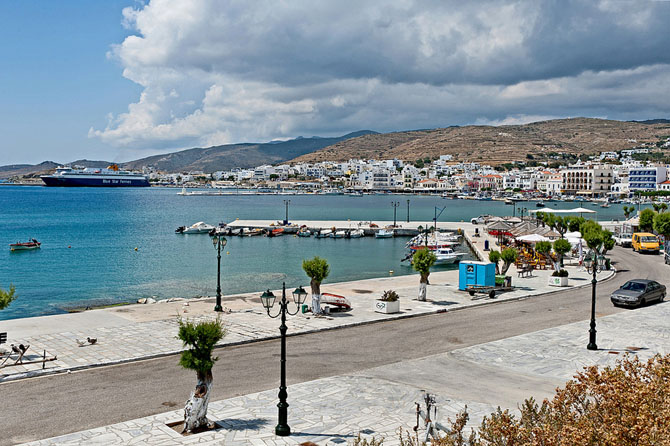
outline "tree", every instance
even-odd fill
[[[578,217],[574,216],[576,217],[569,217],[568,220],[568,230],[571,232],[578,232],[581,225],[585,220],[583,217]]]
[[[551,242],[547,241],[542,241],[535,244],[535,251],[536,251],[542,254],[547,258],[553,263],[553,260],[551,256],[552,246]],[[554,268],[556,268],[555,262],[554,264]]]
[[[179,363],[184,368],[195,371],[197,375],[197,385],[186,404],[184,411],[184,425],[183,432],[192,432],[196,429],[208,425],[207,410],[211,392],[213,377],[211,370],[218,358],[212,356],[213,347],[224,337],[226,333],[219,318],[213,321],[205,321],[201,322],[185,321],[180,318],[178,321],[179,325],[178,337],[188,349],[182,352]]]
[[[652,209],[647,208],[640,212],[639,221],[639,226],[641,230],[646,231],[651,231],[653,227],[653,219],[656,214]]]
[[[554,242],[553,247],[556,254],[557,259],[554,265],[554,269],[559,272],[563,264],[563,259],[565,255],[572,250],[572,246],[568,240],[564,239],[559,239]]]
[[[490,250],[488,258],[490,262],[495,264],[496,274],[498,275],[500,274],[499,263],[501,259],[501,254],[499,251],[495,250]]]
[[[310,260],[303,260],[302,267],[307,276],[311,279],[310,286],[311,284],[312,298],[312,313],[316,315],[321,315],[320,300],[321,296],[320,287],[322,281],[328,277],[330,270],[328,262],[324,259],[316,256]]]
[[[634,206],[623,206],[623,210],[625,218],[628,220],[635,210]]]
[[[7,308],[11,303],[17,297],[15,293],[15,286],[11,284],[10,285],[8,292],[0,288],[0,310]]]
[[[655,215],[653,223],[653,229],[664,238],[664,249],[667,249],[667,240],[670,236],[670,213],[662,213]],[[1,310],[1,304],[0,307]]]
[[[504,276],[509,268],[516,260],[518,256],[518,252],[513,248],[507,248],[501,252],[501,258],[503,262],[503,266],[501,272]]]
[[[436,262],[436,257],[434,253],[426,248],[423,248],[416,251],[413,256],[412,263],[414,269],[420,273],[420,283],[418,301],[426,301],[427,286],[429,283],[428,279],[430,272],[430,267]]]

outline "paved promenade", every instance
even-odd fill
[[[44,370],[41,363],[14,366],[0,369],[0,382],[44,374],[77,370],[93,366],[106,365],[173,354],[182,350],[181,342],[177,338],[177,316],[198,320],[214,319],[214,299],[208,298],[134,305],[69,314],[4,321],[0,322],[0,330],[8,332],[8,343],[31,345],[25,360],[39,360],[45,352],[47,357],[56,356],[58,360],[46,363]],[[353,310],[345,313],[335,313],[328,317],[316,318],[309,313],[291,318],[289,325],[289,334],[304,333],[385,320],[453,310],[505,300],[518,299],[563,289],[546,286],[550,270],[536,271],[530,278],[517,278],[513,266],[508,273],[513,276],[514,291],[499,294],[494,301],[483,295],[476,295],[474,299],[465,292],[458,290],[458,271],[450,271],[431,273],[427,302],[417,302],[418,275],[390,277],[322,285],[322,291],[344,295],[352,301]],[[227,312],[221,315],[228,332],[220,345],[231,345],[278,337],[278,323],[266,315],[261,305],[258,293],[224,297],[223,302]],[[374,301],[386,289],[395,289],[400,296],[401,313],[386,315],[374,312]],[[589,276],[573,266],[570,270],[570,285],[577,286],[589,284]],[[93,346],[85,341],[88,337],[97,339]],[[606,279],[610,274],[600,274],[599,279]],[[281,290],[273,290],[277,296],[281,296]]]
[[[276,391],[267,391],[210,403],[209,417],[219,426],[216,431],[183,437],[168,427],[166,423],[183,419],[182,409],[113,425],[30,443],[30,445],[139,444],[157,445],[178,444],[215,444],[264,446],[293,445],[308,441],[320,444],[349,444],[360,432],[363,437],[384,437],[387,445],[398,445],[396,430],[400,427],[411,431],[415,423],[414,402],[421,401],[422,389],[437,395],[438,421],[444,422],[467,405],[471,417],[470,426],[478,426],[483,416],[500,407],[513,409],[529,395],[539,399],[552,396],[554,387],[561,385],[582,367],[595,364],[602,366],[613,364],[627,352],[644,360],[657,353],[670,354],[669,302],[598,318],[598,352],[585,349],[588,340],[587,323],[580,322],[420,359],[388,365],[353,374],[328,378],[290,386],[288,390],[289,420],[293,433],[291,437],[276,437],[273,433],[276,422]]]

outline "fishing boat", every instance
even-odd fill
[[[311,231],[305,226],[301,228],[300,229],[297,233],[298,236],[301,237],[310,237],[311,235]]]
[[[334,232],[330,229],[325,229],[321,230],[318,230],[315,234],[315,238],[329,238],[331,233]]]
[[[263,230],[259,228],[255,228],[255,229],[244,231],[244,235],[251,237],[252,236],[259,236],[263,234],[264,232]]]
[[[364,231],[361,229],[357,229],[355,230],[349,231],[348,236],[350,238],[360,238],[364,236]]]
[[[391,229],[379,229],[375,234],[375,238],[389,238],[393,237],[393,230]]]
[[[465,253],[456,252],[452,249],[448,247],[437,249],[435,253],[436,258],[435,265],[447,265],[455,263],[461,260]]]
[[[270,230],[267,232],[267,236],[270,237],[277,237],[283,235],[284,231],[284,228],[276,228],[271,230]]]
[[[30,250],[39,249],[41,245],[41,243],[37,241],[37,240],[33,238],[28,242],[23,242],[25,243],[19,242],[8,245],[10,246],[10,251],[15,251]]]
[[[207,224],[203,222],[198,222],[188,227],[181,226],[175,230],[175,233],[186,234],[195,234],[208,233],[216,228],[211,225]]]

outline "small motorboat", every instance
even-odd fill
[[[181,226],[175,230],[176,233],[187,234],[195,234],[208,233],[214,229],[214,226],[207,224],[203,222],[198,222],[188,227]]]
[[[375,233],[375,237],[378,238],[389,238],[393,237],[393,230],[391,229],[380,229]]]
[[[10,251],[15,251],[30,250],[39,249],[41,245],[41,243],[37,241],[37,240],[33,238],[28,242],[23,242],[25,243],[19,242],[8,245],[10,246]]]
[[[447,265],[455,263],[461,260],[462,257],[465,256],[465,253],[459,253],[450,248],[439,248],[435,253],[436,258],[435,265]]]
[[[334,238],[345,238],[346,236],[346,231],[342,230],[339,231],[331,232],[331,237]]]
[[[303,227],[298,231],[297,235],[300,237],[309,237],[311,236],[311,232],[310,231],[307,227]]]
[[[272,229],[267,232],[267,237],[277,237],[283,235],[284,231],[284,229],[282,228],[274,228],[276,229]]]
[[[360,238],[364,236],[364,231],[361,229],[357,229],[349,232],[349,238]]]
[[[542,201],[540,201],[536,203],[536,207],[545,207],[545,203]]]
[[[325,229],[323,230],[318,230],[315,234],[315,238],[329,238],[331,233],[333,232],[333,231],[329,229]]]
[[[259,236],[263,234],[264,232],[264,230],[260,228],[257,228],[247,231],[243,234],[249,237],[255,236]]]
[[[328,305],[331,307],[330,310],[331,312],[340,311],[348,311],[352,310],[351,302],[343,296],[330,293],[321,293],[320,305]]]

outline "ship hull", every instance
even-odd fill
[[[57,187],[147,187],[151,185],[146,178],[73,178],[68,178],[49,176],[42,176],[41,178],[46,186]]]

